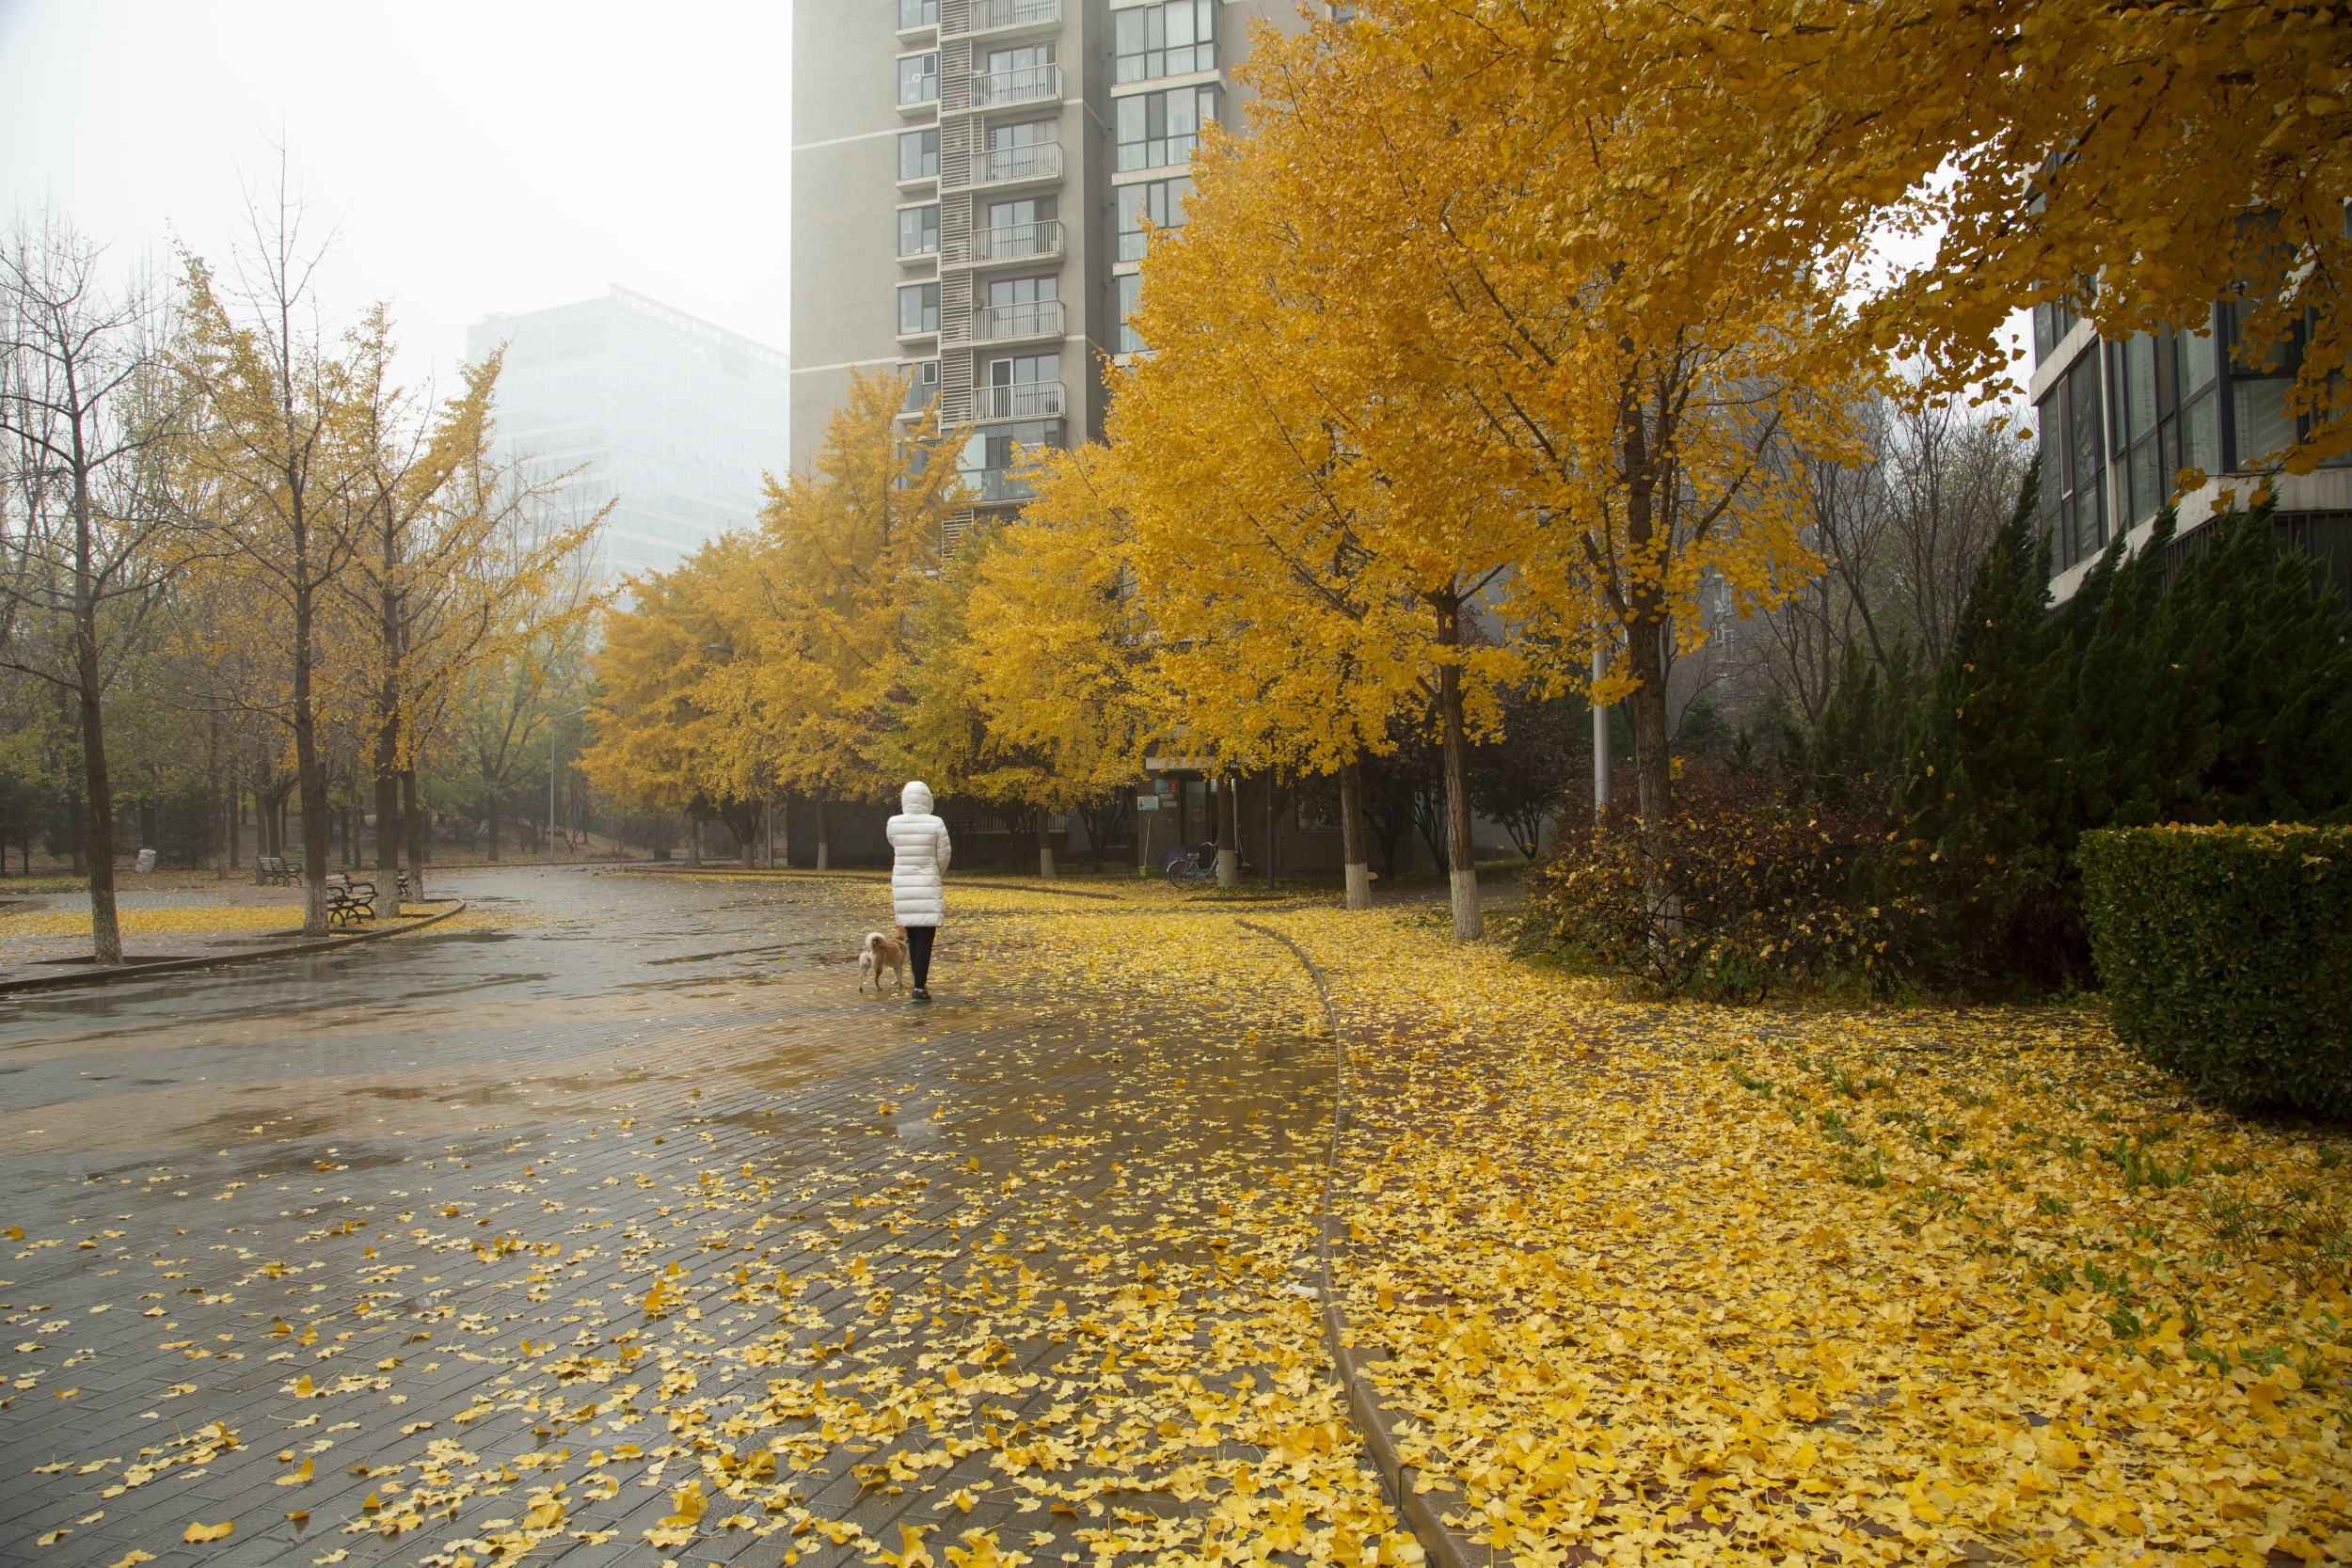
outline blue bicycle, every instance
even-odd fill
[[[1180,891],[1205,881],[1215,881],[1217,846],[1212,841],[1190,847],[1180,846],[1168,851],[1162,858],[1161,868],[1170,885]]]

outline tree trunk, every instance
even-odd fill
[[[425,898],[425,826],[421,803],[416,770],[412,768],[402,770],[401,782],[406,845],[409,862],[411,896],[421,904]]]
[[[397,733],[392,720],[387,717],[380,721],[373,754],[375,811],[375,881],[380,900],[396,901],[398,872],[401,862],[399,780],[397,766]]]
[[[1041,879],[1052,879],[1056,878],[1055,854],[1050,836],[1050,818],[1046,818],[1047,826],[1041,829],[1039,836],[1039,873]]]
[[[1269,769],[1265,776],[1264,785],[1266,793],[1265,830],[1266,860],[1265,873],[1267,892],[1272,893],[1277,887],[1279,840],[1278,832],[1279,775],[1275,769]]]
[[[241,790],[232,784],[226,792],[227,843],[226,870],[232,871],[239,867],[241,848],[240,834],[242,813]]]
[[[1659,624],[1654,621],[1629,628],[1629,647],[1632,671],[1642,683],[1629,697],[1634,734],[1637,800],[1644,851],[1645,895],[1653,920],[1671,929],[1678,927],[1682,907],[1679,893],[1660,869],[1664,858],[1661,833],[1672,812],[1671,771],[1666,734],[1663,663]]]
[[[702,863],[702,824],[699,816],[690,811],[688,815],[689,827],[688,843],[688,863],[690,866],[700,867]]]
[[[830,870],[829,816],[825,800],[819,797],[814,803],[816,818],[817,849],[816,869],[819,871]]]
[[[1470,941],[1483,935],[1483,915],[1479,903],[1467,782],[1467,754],[1458,663],[1450,655],[1438,671],[1447,853],[1455,941]],[[1460,648],[1460,601],[1450,596],[1436,602],[1439,616],[1438,640],[1441,648]]]
[[[501,860],[499,798],[495,787],[487,797],[487,860],[495,863]]]
[[[86,794],[88,804],[88,879],[91,906],[94,961],[102,965],[119,964],[123,957],[115,886],[114,816],[99,694],[99,678],[94,641],[86,640],[80,659],[83,680],[81,708]]]
[[[87,865],[87,825],[86,814],[87,790],[77,785],[72,793],[70,824],[69,829],[72,874],[77,877],[86,876]]]
[[[1234,777],[1230,774],[1218,781],[1216,879],[1218,888],[1231,889],[1238,885],[1238,811]]]
[[[1663,848],[1659,837],[1672,807],[1671,769],[1667,751],[1662,632],[1667,618],[1662,578],[1638,581],[1628,596],[1626,623],[1629,670],[1640,684],[1629,698],[1634,733],[1637,807],[1641,821],[1645,893],[1653,917],[1678,924],[1680,900],[1662,874]],[[1628,496],[1626,540],[1636,560],[1648,560],[1656,528],[1654,483],[1648,457],[1648,436],[1639,402],[1629,403],[1625,413],[1625,469],[1635,478]]]
[[[1352,758],[1340,768],[1341,807],[1346,909],[1354,912],[1371,909],[1371,881],[1362,809],[1362,787],[1359,763]]]

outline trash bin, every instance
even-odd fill
[[[153,873],[156,866],[157,851],[152,848],[143,848],[137,851],[135,865],[135,872],[140,874]]]

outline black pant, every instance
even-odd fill
[[[906,927],[914,989],[925,990],[936,927]]]

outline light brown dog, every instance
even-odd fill
[[[908,947],[904,929],[894,927],[895,936],[886,936],[878,931],[871,931],[866,936],[859,960],[860,976],[859,990],[863,992],[867,982],[871,981],[878,995],[881,989],[881,972],[886,967],[891,973],[895,983],[903,989],[904,982],[902,970],[907,958]]]

